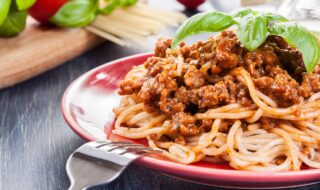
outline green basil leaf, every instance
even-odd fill
[[[85,26],[89,24],[95,19],[97,10],[98,10],[98,0],[72,0],[63,5],[58,11],[51,19],[52,22],[60,26],[65,27],[81,27]]]
[[[119,6],[119,0],[114,0],[112,1],[105,7],[99,10],[100,13],[105,14],[109,14],[115,9]]]
[[[307,72],[312,72],[317,64],[319,63],[320,55],[320,45],[318,39],[309,32],[305,27],[300,26],[295,23],[291,22],[286,22],[288,23],[277,23],[270,27],[269,30],[271,34],[278,35],[284,38],[287,43],[295,47],[302,53],[303,59]]]
[[[10,8],[11,0],[1,0],[0,3],[0,26],[3,23],[7,16]]]
[[[131,6],[135,4],[136,4],[137,0],[116,0],[119,1],[121,7],[124,7]]]
[[[29,8],[37,1],[35,0],[15,0],[17,7],[19,11],[28,9]]]
[[[11,37],[16,35],[22,31],[24,30],[26,23],[27,11],[21,11],[17,12],[13,12],[9,13],[7,17],[4,21],[0,27],[0,36],[5,37]]]
[[[279,15],[272,13],[264,13],[263,15],[268,19],[272,21],[279,22],[288,22],[288,19],[280,15]]]
[[[259,14],[257,15],[250,15],[246,16],[240,20],[239,28],[238,29],[236,33],[239,40],[245,48],[249,50],[250,51],[252,51],[261,45],[266,39],[268,34],[267,27],[268,23],[266,18],[263,15]]]
[[[200,13],[195,15],[191,17],[185,21],[183,23],[178,29],[172,43],[172,48],[174,49],[178,44],[180,42],[184,39],[190,36],[202,33],[211,32],[217,32],[227,28],[232,25],[236,23],[235,22],[232,16],[223,13],[217,12],[207,12],[203,13]]]
[[[109,4],[103,8],[99,10],[100,13],[105,14],[109,14],[115,10],[118,6],[124,8],[130,6],[131,6],[137,3],[137,0],[104,0]]]
[[[238,17],[242,18],[250,14],[252,14],[256,13],[256,12],[249,8],[242,10],[238,12],[235,14],[234,13],[234,17]]]

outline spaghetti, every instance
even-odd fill
[[[115,43],[122,46],[131,46],[131,42],[138,44],[144,45],[148,36],[150,36],[160,32],[164,28],[167,26],[177,26],[183,22],[187,18],[184,14],[177,12],[173,11],[169,11],[156,9],[142,3],[138,3],[131,7],[119,9],[114,10],[111,14],[107,15],[98,15],[94,21],[90,25],[85,27],[86,30],[99,36]]]
[[[162,151],[163,155],[175,161],[185,164],[196,162],[202,160],[218,162],[228,162],[233,168],[243,170],[266,171],[300,170],[302,164],[315,168],[320,168],[320,69],[319,64],[314,72],[307,74],[303,72],[298,75],[287,71],[281,63],[285,61],[283,56],[293,56],[299,63],[301,57],[298,51],[283,42],[281,38],[274,36],[269,36],[265,43],[255,51],[249,52],[239,45],[235,35],[232,31],[225,31],[215,38],[211,38],[206,42],[199,42],[190,46],[181,43],[179,48],[173,51],[169,49],[171,41],[162,39],[157,44],[154,56],[150,58],[142,65],[133,68],[119,84],[119,92],[123,97],[118,108],[114,108],[116,119],[113,133],[132,139],[147,138],[150,147]]]

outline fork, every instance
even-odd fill
[[[158,153],[161,151],[157,151],[139,144],[134,144],[130,142],[114,142],[106,140],[101,141],[94,141],[84,144],[73,153],[70,156],[67,161],[66,168],[71,184],[68,190],[84,190],[90,187],[110,183],[115,179],[124,171],[127,166],[135,160],[147,154],[152,153]]]

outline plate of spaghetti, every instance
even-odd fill
[[[201,13],[190,18],[182,24],[173,40],[161,38],[156,43],[154,52],[123,58],[101,66],[90,71],[80,77],[69,86],[62,99],[62,112],[68,124],[78,135],[87,140],[108,139],[116,141],[131,141],[144,144],[162,152],[162,155],[150,155],[137,160],[138,164],[172,175],[178,178],[195,182],[220,186],[247,188],[265,188],[298,186],[317,182],[320,178],[320,68],[319,60],[320,53],[318,40],[304,28],[290,22],[278,15],[258,13],[251,10],[246,10],[232,16],[217,12]],[[204,32],[220,32],[208,39],[189,45],[181,41],[188,36]],[[226,29],[233,25],[238,25],[238,29]],[[207,27],[208,24],[215,24],[215,27]],[[261,27],[260,22],[266,22]]]

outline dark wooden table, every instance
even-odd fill
[[[85,142],[72,132],[65,122],[61,114],[60,107],[60,103],[63,92],[72,81],[85,72],[106,62],[130,55],[143,52],[152,51],[155,38],[151,38],[148,44],[143,47],[138,46],[131,48],[120,47],[109,42],[107,42],[92,50],[70,61],[59,67],[21,84],[0,91],[0,190],[33,190],[37,189],[42,190],[46,189],[50,190],[67,189],[69,184],[65,169],[65,164],[68,157],[75,149]],[[95,189],[115,189],[119,190],[130,189],[136,190],[151,189],[180,189],[184,190],[189,189],[213,189],[217,190],[222,188],[212,187],[196,184],[175,179],[168,177],[158,172],[140,166],[132,165],[117,179],[110,184],[102,187],[92,188]],[[306,187],[296,188],[298,190],[320,190],[320,184]],[[162,33],[168,37],[173,30]]]

